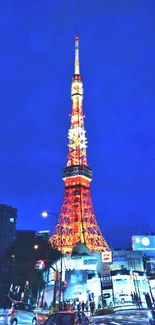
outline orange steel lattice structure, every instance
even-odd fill
[[[69,150],[67,163],[67,167],[63,169],[63,178],[65,185],[64,195],[59,218],[53,233],[50,239],[51,245],[65,254],[71,254],[72,250],[76,244],[80,242],[85,244],[91,252],[109,251],[110,250],[102,235],[96,220],[92,204],[90,192],[90,183],[92,179],[92,172],[87,163],[87,156],[86,152],[87,142],[84,126],[84,118],[82,105],[83,97],[83,84],[80,72],[79,55],[79,36],[75,35],[75,68],[72,80],[71,92],[72,106],[71,119],[70,128],[68,134],[69,143],[68,144]]]

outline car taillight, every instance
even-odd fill
[[[10,318],[13,314],[13,310],[10,310],[8,316],[10,316]]]

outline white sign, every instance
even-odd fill
[[[111,263],[112,261],[112,252],[110,251],[106,251],[108,252],[102,252],[102,262],[107,263]]]

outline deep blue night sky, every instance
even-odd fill
[[[75,2],[71,0],[2,0],[0,4],[0,125],[0,203],[6,203],[18,208],[18,229],[52,229],[55,223],[55,219],[41,219],[41,211],[45,209],[59,214],[63,194],[64,186],[61,176],[61,169],[66,166],[67,148],[67,134],[70,120],[71,104],[70,93],[74,54],[74,35],[78,29],[80,40],[80,51],[81,71],[84,83],[84,99],[85,127],[87,131],[88,143],[88,162],[93,171],[93,180],[91,186],[93,204],[98,222],[105,238],[111,247],[126,247],[130,245],[130,237],[134,234],[144,234],[147,230],[147,223],[155,232],[155,18],[155,0],[79,0]]]

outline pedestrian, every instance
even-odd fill
[[[141,308],[142,308],[142,303],[140,295],[138,298],[138,307]]]
[[[85,304],[83,300],[82,302],[82,306],[81,304],[82,308],[83,313],[84,312],[85,306]]]
[[[81,302],[79,302],[77,307],[79,312],[81,309]]]
[[[89,308],[88,305],[88,301],[86,301],[86,311],[87,313]]]
[[[67,304],[65,300],[64,305],[64,309],[66,312],[67,308]]]
[[[90,302],[90,307],[91,315],[95,314],[94,313],[94,308],[95,306],[93,301]]]

